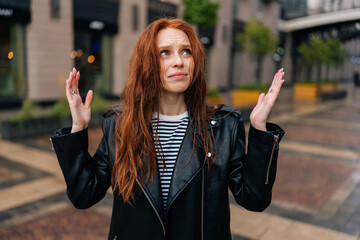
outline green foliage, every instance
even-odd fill
[[[54,104],[49,113],[50,116],[53,117],[59,118],[63,117],[67,117],[71,115],[70,110],[66,97],[63,98],[55,104]]]
[[[239,45],[241,50],[247,50],[251,54],[256,56],[260,55],[263,56],[274,51],[275,51],[277,42],[278,40],[274,34],[272,33],[271,29],[266,26],[259,23],[255,19],[250,19],[248,23],[245,25],[244,32],[240,33],[236,33],[236,40]]]
[[[102,98],[98,95],[94,95],[94,97],[91,106],[92,113],[99,114],[104,113],[108,108],[109,110],[110,105],[106,100]]]
[[[266,84],[257,84],[253,85],[241,85],[236,87],[237,90],[256,90],[262,92],[266,92],[269,88],[270,86]]]
[[[306,79],[302,79],[304,80],[300,80],[299,83],[312,84],[337,84],[337,81],[333,79],[320,79],[320,80],[316,82]]]
[[[208,92],[207,97],[215,97],[219,96],[219,93],[217,89],[213,88],[209,88]]]
[[[329,50],[328,46],[325,41],[324,41],[320,38],[314,35],[312,35],[310,39],[309,43],[307,43],[303,42],[297,49],[300,56],[301,61],[308,65],[316,65],[318,66],[326,62],[329,54]]]
[[[198,25],[201,28],[210,27],[215,25],[217,21],[217,11],[219,7],[220,3],[218,2],[213,2],[210,0],[183,0],[184,6],[185,4],[185,9],[183,15],[183,19],[188,22],[194,24]]]
[[[26,121],[34,118],[36,114],[34,113],[40,108],[31,100],[27,99],[23,101],[21,111],[20,113],[13,116],[10,120],[10,121],[15,122]]]
[[[300,60],[304,63],[310,66],[313,65],[321,66],[323,64],[336,67],[340,65],[344,61],[345,57],[345,50],[341,46],[341,42],[336,39],[330,39],[325,41],[318,37],[313,34],[310,39],[309,43],[303,42],[297,49],[300,56]]]
[[[328,56],[328,60],[326,61],[326,65],[330,66],[337,67],[341,65],[345,59],[346,54],[345,49],[341,47],[341,42],[337,39],[329,39],[327,42],[327,46],[329,49]]]
[[[70,109],[66,98],[63,98],[55,104],[54,105],[48,114],[52,117],[59,117],[59,118],[63,117],[67,117],[71,115]],[[110,106],[110,104],[105,100],[99,96],[98,95],[94,95],[93,100],[91,104],[91,110],[93,114],[100,114],[105,112]]]

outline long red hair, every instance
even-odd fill
[[[159,97],[163,91],[160,73],[160,54],[157,45],[157,35],[160,30],[167,28],[173,28],[181,30],[188,36],[191,45],[194,62],[194,69],[191,83],[189,87],[185,92],[185,102],[192,115],[192,119],[190,123],[194,131],[192,135],[194,151],[197,137],[203,142],[200,145],[204,148],[204,152],[214,152],[213,140],[213,136],[207,127],[207,122],[215,109],[206,105],[207,86],[205,76],[205,59],[203,47],[190,24],[178,19],[170,19],[162,18],[150,24],[139,37],[132,55],[129,62],[129,76],[122,93],[123,103],[124,107],[118,118],[114,137],[116,145],[116,158],[112,174],[112,183],[114,190],[118,190],[124,201],[130,203],[134,198],[134,192],[136,188],[136,180],[141,175],[141,184],[145,183],[156,174],[157,170],[155,148],[150,132],[151,124],[151,120],[154,112],[159,112]],[[212,160],[207,164],[212,165],[215,158],[212,155]],[[207,161],[206,155],[204,161]]]

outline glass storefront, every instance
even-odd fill
[[[25,43],[25,29],[22,24],[5,22],[0,22],[1,35],[0,36],[0,98],[7,97],[22,97],[25,91]]]
[[[89,89],[93,89],[94,91],[103,95],[111,95],[112,91],[112,66],[113,58],[112,54],[113,50],[112,43],[113,37],[118,31],[118,17],[119,1],[112,1],[83,0],[73,0],[74,18],[74,44],[75,48],[71,55],[75,61],[75,66],[80,72],[81,76],[81,80],[79,83],[79,89],[81,93],[85,94]]]
[[[111,91],[112,53],[111,38],[109,35],[97,33],[81,31],[75,31],[75,51],[71,54],[75,61],[75,67],[81,72],[81,80],[79,83],[79,89],[81,93],[86,93],[90,88],[101,93],[110,93]]]

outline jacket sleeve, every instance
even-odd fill
[[[53,147],[55,151],[62,171],[64,176],[67,187],[67,194],[69,199],[76,208],[82,209],[90,207],[102,199],[105,195],[111,183],[111,168],[109,165],[108,155],[108,150],[105,119],[103,122],[103,129],[104,135],[96,152],[92,158],[88,152],[88,130],[86,129],[75,133],[71,133],[71,127],[59,129],[51,136]]]
[[[278,125],[271,123],[266,124],[267,131],[262,131],[255,128],[250,124],[248,139],[247,153],[245,153],[245,149],[246,143],[244,126],[241,117],[234,123],[232,141],[232,145],[233,153],[231,154],[229,180],[229,186],[237,203],[247,209],[253,211],[263,211],[268,207],[271,201],[272,193],[272,189],[275,179],[278,153],[279,149],[279,143],[284,134],[284,132]]]

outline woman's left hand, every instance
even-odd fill
[[[250,121],[253,127],[254,127],[260,130],[266,131],[266,123],[269,115],[272,109],[280,91],[282,85],[284,81],[283,77],[285,72],[284,73],[283,68],[281,68],[275,75],[272,83],[267,93],[261,93],[258,99],[257,105],[256,105],[251,113],[250,117]]]

